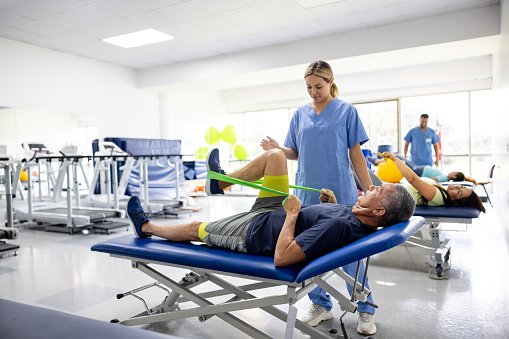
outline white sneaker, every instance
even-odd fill
[[[314,327],[318,325],[320,322],[334,318],[333,317],[333,315],[332,311],[328,311],[323,307],[319,305],[315,304],[312,304],[307,314],[304,315],[301,319],[301,321],[306,323],[309,325]]]
[[[357,325],[357,332],[361,334],[370,335],[375,334],[376,332],[376,326],[373,319],[373,315],[369,313],[363,312],[359,312],[359,315]]]

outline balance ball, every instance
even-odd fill
[[[233,145],[237,140],[236,131],[234,126],[230,125],[228,125],[222,130],[221,135],[221,139],[226,142]]]
[[[209,149],[206,147],[198,147],[195,151],[195,153],[194,154],[197,160],[201,160],[206,159],[207,156],[209,152]]]
[[[220,141],[221,135],[219,131],[216,127],[211,127],[207,129],[204,136],[206,141],[211,145],[212,145]]]
[[[20,180],[23,181],[23,182],[28,181],[28,174],[26,170],[22,170],[20,176]]]
[[[399,183],[403,176],[397,167],[396,163],[393,160],[389,159],[385,159],[388,161],[382,163],[377,166],[378,168],[377,174],[380,179],[385,182],[392,183]]]
[[[249,155],[249,154],[245,147],[241,145],[236,145],[234,149],[234,154],[237,160],[243,160],[248,159]]]

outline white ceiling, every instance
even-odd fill
[[[412,20],[498,4],[497,0],[280,0],[0,0],[0,36],[14,40],[135,69],[141,69],[177,63],[307,39]],[[105,38],[147,29],[152,28],[174,36],[174,40],[128,49],[108,44],[101,40]]]

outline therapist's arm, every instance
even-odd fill
[[[404,153],[403,153],[404,155],[405,160],[407,158],[407,154],[409,143],[408,141],[405,141],[404,149]]]
[[[439,156],[438,143],[434,143],[436,144],[433,144],[435,152],[436,159],[435,162],[436,167],[438,167],[440,160],[439,161]]]
[[[349,149],[350,157],[351,161],[354,169],[361,183],[364,192],[367,192],[372,184],[372,182],[368,172],[367,164],[359,143],[353,147]]]
[[[276,140],[268,136],[267,135],[267,139],[262,139],[260,146],[266,151],[270,150],[271,149],[278,148],[282,150],[285,154],[287,159],[290,160],[297,160],[298,158],[298,152],[291,148],[280,146]]]

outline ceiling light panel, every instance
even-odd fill
[[[132,33],[104,39],[102,40],[105,42],[125,48],[130,48],[171,40],[175,38],[170,35],[161,32],[153,29],[144,30]]]

